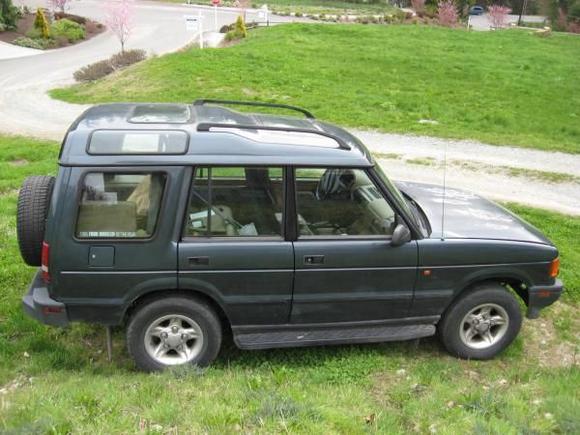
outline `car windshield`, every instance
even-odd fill
[[[416,224],[421,225],[417,218],[417,217],[410,207],[408,202],[399,190],[390,180],[379,165],[375,165],[374,169],[376,173],[389,190],[395,197],[395,198],[401,207],[404,208],[407,213],[407,215],[412,216]]]

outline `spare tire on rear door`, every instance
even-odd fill
[[[33,266],[40,266],[41,262],[41,257],[42,243],[44,239],[47,214],[55,180],[52,176],[30,176],[24,180],[19,194],[17,212],[17,233],[20,251],[22,257],[27,264]]]

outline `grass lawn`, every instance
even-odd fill
[[[188,50],[152,59],[97,82],[53,91],[52,96],[71,102],[152,101],[188,102],[200,97],[229,98],[287,103],[308,107],[320,118],[348,126],[457,138],[470,138],[496,144],[510,144],[534,148],[580,153],[580,39],[566,34],[541,39],[525,31],[478,32],[421,26],[306,25],[292,24],[252,31],[248,39],[237,45],[224,49]],[[436,124],[421,121],[434,120]]]
[[[392,13],[397,9],[384,0],[376,3],[359,2],[355,2],[339,0],[254,0],[249,3],[252,8],[258,8],[266,4],[270,10],[278,12],[293,12],[315,14],[330,14],[334,15],[343,14],[355,14],[359,15]],[[191,0],[192,4],[210,5],[211,1],[197,0]],[[233,0],[226,0],[221,3],[229,8],[234,3]],[[187,0],[163,0],[173,3],[187,3]]]
[[[460,361],[445,354],[434,339],[422,340],[418,348],[412,343],[400,343],[270,351],[238,351],[231,344],[224,349],[215,366],[203,372],[183,369],[151,375],[135,372],[125,350],[122,331],[116,332],[114,364],[107,363],[104,352],[104,331],[99,327],[78,324],[64,331],[43,326],[23,315],[19,302],[34,270],[21,262],[16,242],[15,219],[17,189],[25,175],[55,173],[58,144],[0,136],[0,375],[0,433],[20,433],[234,433],[277,433],[284,432],[317,433],[417,432],[462,433],[580,433],[579,398],[580,371],[569,363],[578,347],[577,303],[580,295],[579,251],[575,244],[580,230],[580,219],[519,206],[509,206],[541,228],[558,244],[561,252],[564,279],[569,293],[536,322],[526,322],[521,336],[501,357],[489,362]]]

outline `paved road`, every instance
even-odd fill
[[[490,31],[490,24],[489,17],[487,13],[477,16],[470,16],[470,24],[473,30],[486,31]],[[539,16],[526,15],[522,17],[522,22],[537,22],[542,23],[545,21],[545,17]],[[517,24],[519,15],[509,14],[506,20],[508,24]]]
[[[74,46],[44,52],[31,56],[0,60],[0,131],[57,139],[61,138],[67,126],[84,110],[84,106],[67,104],[50,99],[45,93],[49,89],[71,83],[74,71],[87,64],[104,59],[120,50],[120,46],[114,35],[108,31],[88,41]],[[126,47],[144,49],[151,54],[161,54],[177,50],[193,41],[194,35],[186,32],[184,18],[185,14],[197,15],[201,11],[205,30],[214,28],[214,13],[211,8],[155,2],[139,1],[136,6],[135,29]],[[96,0],[79,0],[71,2],[70,12],[104,22],[103,2]],[[239,13],[233,9],[219,8],[218,27],[235,21]],[[16,5],[45,6],[47,0],[14,0]],[[256,19],[256,11],[248,11],[248,20]],[[277,17],[277,21],[289,18]]]
[[[379,161],[394,179],[441,183],[443,178],[442,163],[445,148],[449,160],[447,179],[449,186],[463,187],[495,199],[519,202],[572,214],[580,215],[580,184],[572,182],[550,184],[532,177],[514,176],[505,171],[497,170],[498,165],[538,171],[550,171],[580,176],[580,156],[488,145],[474,142],[452,141],[436,138],[410,136],[362,131],[354,131],[379,157]],[[84,65],[105,58],[118,51],[118,43],[111,34],[106,33],[82,44],[27,57],[0,61],[0,131],[61,140],[68,126],[85,107],[52,100],[45,94],[48,89],[72,82],[72,72]],[[127,47],[145,49],[150,52],[160,54],[178,49],[192,40],[186,32],[183,20],[183,14],[197,13],[198,8],[139,1],[136,18],[137,26]],[[99,1],[89,0],[74,1],[71,12],[101,20],[103,14]],[[237,15],[236,11],[220,10],[219,25],[233,21]],[[213,24],[213,11],[203,8],[204,25]],[[17,1],[15,3],[44,4],[44,0]],[[427,164],[417,164],[418,159],[426,160]]]
[[[43,53],[43,51],[29,48],[23,47],[18,46],[0,41],[0,60],[16,58],[29,56]]]
[[[496,200],[518,202],[540,208],[546,208],[573,215],[580,215],[580,155],[573,155],[557,152],[549,152],[505,146],[497,146],[484,144],[474,141],[457,141],[431,137],[390,134],[357,130],[353,131],[374,153],[388,174],[394,179],[439,184],[443,183],[443,163],[447,157],[447,174],[446,181],[449,186],[467,189]],[[537,177],[538,171],[571,175],[579,178],[574,181],[559,183],[552,183]],[[516,176],[511,168],[519,171]]]

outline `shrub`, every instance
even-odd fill
[[[24,47],[42,50],[46,48],[47,48],[46,40],[38,39],[34,39],[27,37],[19,37],[12,41],[13,44]]]
[[[448,27],[453,27],[457,24],[458,20],[458,13],[454,3],[452,0],[443,0],[438,3],[438,13],[437,17],[440,25]]]
[[[54,15],[55,20],[67,19],[74,22],[82,25],[86,24],[87,20],[86,18],[77,15],[60,12],[55,12]]]
[[[72,43],[80,40],[85,39],[85,30],[83,26],[75,22],[68,19],[61,19],[54,22],[51,26],[51,32],[54,38],[60,37],[65,38]]]
[[[232,30],[226,33],[225,40],[228,41],[238,40],[247,37],[247,29],[243,19],[241,15],[237,19]]]
[[[93,81],[106,76],[106,75],[111,74],[115,70],[110,61],[111,60],[104,60],[86,66],[80,69],[74,73],[74,79],[80,82],[84,82]]]
[[[7,30],[15,28],[20,14],[18,8],[13,5],[11,0],[0,0],[0,24]]]
[[[100,61],[86,66],[75,72],[74,75],[75,80],[82,82],[87,82],[96,80],[102,78],[118,69],[120,69],[143,60],[146,58],[146,52],[143,50],[129,50],[117,54],[106,60]]]
[[[495,29],[503,28],[507,26],[507,17],[511,10],[510,8],[504,6],[498,5],[492,5],[488,7],[489,22],[490,21],[492,28],[497,28]]]
[[[134,49],[135,50],[130,50],[120,53],[113,55],[109,60],[114,69],[117,69],[129,66],[133,64],[141,61],[146,59],[146,53],[144,50]]]
[[[572,22],[570,23],[575,23],[580,24],[580,2],[576,2],[578,3],[573,4],[569,11],[568,15],[568,19]]]
[[[240,34],[243,38],[247,37],[247,29],[244,20],[242,16],[238,16],[238,17],[235,24],[234,31],[235,31]]]
[[[44,9],[38,8],[36,12],[34,23],[34,28],[38,31],[42,38],[47,39],[50,37],[50,32],[48,22],[44,13]]]

